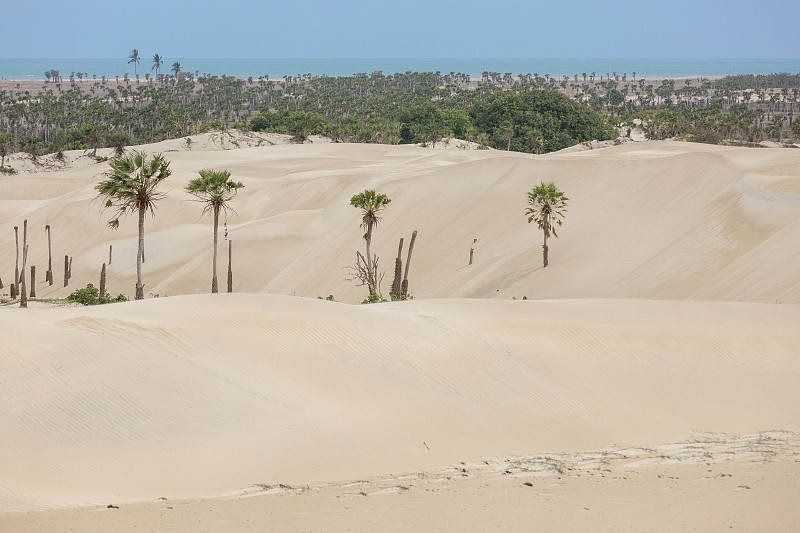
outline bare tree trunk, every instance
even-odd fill
[[[469,265],[472,265],[473,263],[473,259],[474,249],[472,246],[470,249]]]
[[[17,295],[16,286],[15,282],[10,285],[10,296],[12,300],[16,299]]]
[[[144,226],[145,210],[139,210],[138,229],[138,240],[137,263],[137,282],[135,291],[135,299],[140,300],[144,299],[142,279],[142,263],[144,260]]]
[[[36,267],[37,266],[33,265],[30,267],[31,271],[31,281],[30,298],[35,298],[36,296],[36,277],[35,275],[36,271]]]
[[[69,282],[69,256],[65,254],[64,265],[64,287],[67,287]]]
[[[18,226],[14,226],[16,246],[16,251],[15,272],[14,283],[18,288],[20,279],[19,268],[19,243]]]
[[[404,276],[401,289],[401,296],[408,296],[408,274],[410,266],[410,262],[417,234],[417,230],[414,230],[410,241],[408,253],[405,267]]]
[[[48,281],[49,285],[52,286],[54,282],[53,280],[52,263],[51,235],[51,230],[50,225],[46,225],[46,229],[48,241],[48,269],[46,275],[46,281]]]
[[[109,245],[109,259],[108,264],[110,267],[112,260],[112,251],[113,245]]]
[[[106,265],[107,264],[103,263],[101,271],[99,291],[99,295],[101,298],[105,296],[106,282]]]
[[[401,260],[403,245],[403,238],[400,238],[399,244],[398,253],[395,264],[395,270],[394,277],[392,285],[391,293],[394,297],[399,298],[401,294],[402,286],[402,258]]]
[[[0,277],[0,289],[4,288],[4,286],[2,282],[2,280]]]
[[[72,273],[72,265],[73,257],[70,256],[69,260],[68,269],[68,276],[71,281]]]
[[[218,226],[220,206],[214,206],[213,249],[212,272],[212,284],[211,293],[218,293],[217,265],[218,243]]]
[[[23,227],[23,257],[20,282],[20,308],[27,308],[27,299],[28,301],[25,271],[27,264],[27,254],[28,250],[27,241],[27,220],[24,220]]]
[[[232,240],[228,240],[229,245],[228,248],[229,256],[228,260],[227,283],[227,292],[232,294],[233,290],[233,286],[232,263]]]

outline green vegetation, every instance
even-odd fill
[[[160,183],[170,175],[169,163],[160,153],[150,158],[143,152],[134,151],[130,156],[119,156],[110,160],[111,174],[104,180],[97,184],[95,188],[98,192],[98,198],[105,200],[104,208],[115,207],[115,218],[107,223],[114,229],[118,228],[120,217],[135,211],[138,215],[137,283],[135,300],[144,299],[141,264],[144,260],[144,223],[145,215],[148,211],[154,216],[156,202],[164,198],[165,194],[156,190]]]
[[[508,141],[494,131],[498,128],[487,116],[487,111],[500,109],[507,116],[519,120],[536,116],[535,129],[544,136],[542,144],[532,143],[535,150],[546,152],[568,143],[593,138],[609,139],[616,135],[601,115],[558,94],[558,86],[547,86],[524,77],[511,83],[494,81],[472,82],[464,74],[418,73],[405,72],[387,76],[380,72],[343,77],[311,76],[286,77],[282,80],[241,80],[225,76],[200,76],[173,65],[174,75],[157,72],[155,56],[152,70],[158,73],[142,82],[127,79],[94,81],[91,85],[78,84],[71,75],[68,83],[47,83],[37,92],[0,90],[0,131],[10,132],[18,140],[30,135],[36,137],[46,153],[80,149],[93,151],[98,147],[121,147],[121,134],[130,145],[230,128],[290,134],[296,142],[303,142],[311,135],[327,135],[335,141],[384,143],[420,143],[455,137],[506,149]],[[523,124],[518,137],[513,140],[511,149],[531,152],[528,127]],[[493,99],[507,90],[524,97],[517,100]],[[128,56],[135,67],[139,64],[136,49]],[[559,137],[550,143],[550,135]]]
[[[357,258],[354,267],[354,279],[358,281],[360,285],[367,285],[371,299],[373,294],[380,294],[380,282],[383,276],[378,274],[378,257],[371,253],[371,243],[373,230],[379,222],[378,213],[384,209],[391,201],[386,194],[379,194],[374,190],[367,190],[355,195],[350,199],[350,205],[361,210],[362,217],[360,226],[365,229],[364,239],[366,246],[366,256],[357,251]]]
[[[155,53],[152,66],[144,81],[121,78],[88,82],[88,73],[71,73],[66,84],[56,69],[51,71],[40,91],[0,90],[0,134],[8,133],[35,160],[39,154],[113,147],[120,156],[124,147],[228,128],[289,134],[294,142],[306,142],[311,135],[325,135],[336,141],[379,143],[422,143],[431,145],[443,139],[456,138],[472,141],[483,147],[543,154],[588,140],[606,140],[616,137],[615,125],[632,126],[637,118],[643,122],[647,136],[656,140],[675,136],[706,140],[752,142],[800,138],[793,128],[800,94],[800,74],[738,75],[711,81],[702,78],[651,80],[626,76],[555,76],[485,72],[479,81],[460,73],[409,72],[386,75],[379,71],[344,77],[301,75],[272,81],[266,76],[246,80],[187,71],[176,62],[169,73],[162,72],[163,58]],[[141,61],[135,49],[128,56],[136,70]]]
[[[85,305],[95,305],[128,301],[128,298],[124,295],[120,294],[113,298],[109,296],[100,296],[100,292],[98,288],[94,287],[90,282],[85,288],[77,289],[66,298],[67,302],[76,302]]]
[[[230,171],[224,170],[216,171],[208,169],[199,171],[200,177],[191,180],[185,189],[205,205],[202,213],[211,212],[213,216],[213,250],[212,273],[212,293],[218,293],[217,266],[218,244],[218,230],[219,216],[221,211],[227,216],[227,212],[231,210],[230,203],[235,197],[239,189],[244,187],[243,183],[230,180]]]
[[[561,226],[566,210],[566,204],[569,199],[552,182],[546,183],[542,182],[539,186],[534,187],[528,194],[528,201],[529,207],[525,210],[528,217],[528,223],[536,222],[539,229],[543,230],[544,237],[543,248],[543,267],[547,267],[549,261],[547,240],[549,236],[558,237],[554,226]]]

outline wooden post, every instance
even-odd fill
[[[227,283],[227,292],[232,294],[233,290],[233,286],[232,265],[232,240],[229,240],[229,258],[228,262]]]
[[[402,283],[401,292],[401,296],[407,296],[408,292],[408,274],[410,265],[410,261],[412,254],[415,241],[417,234],[417,230],[414,230],[412,234],[407,257],[404,274],[404,278]]]
[[[99,291],[99,295],[101,298],[105,296],[106,282],[106,265],[107,264],[103,263],[101,271]]]
[[[48,281],[50,286],[52,286],[54,282],[53,280],[52,265],[51,235],[51,229],[49,223],[45,228],[47,233],[48,243],[48,268],[46,274],[46,281]]]
[[[391,293],[394,297],[399,298],[401,294],[402,286],[402,258],[401,260],[403,245],[403,238],[400,238],[399,243],[398,253],[396,259],[395,266],[395,270],[394,277],[392,285]]]
[[[470,250],[469,265],[472,265],[473,261],[474,248],[471,247]]]
[[[35,287],[36,281],[36,267],[37,266],[33,265],[29,268],[31,268],[31,281],[30,298],[35,298],[36,296],[36,285]]]
[[[64,265],[64,287],[67,287],[69,282],[69,256],[65,254]]]

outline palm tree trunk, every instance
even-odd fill
[[[548,226],[546,222],[545,224],[545,228],[543,232],[544,233],[543,254],[543,267],[547,267],[548,265],[548,252],[549,250],[547,244]]]
[[[138,225],[138,242],[137,265],[137,279],[135,299],[140,301],[144,298],[143,294],[142,273],[142,265],[144,250],[144,224],[145,212],[143,208],[138,211],[139,216]]]
[[[214,206],[214,216],[213,239],[213,250],[212,273],[212,284],[211,293],[218,293],[217,263],[218,245],[218,225],[220,206]]]
[[[229,244],[228,248],[229,254],[228,262],[227,281],[227,292],[232,294],[233,290],[233,286],[232,265],[232,240],[228,240]]]
[[[372,227],[370,224],[364,236],[366,243],[366,257],[367,279],[367,283],[370,294],[377,293],[377,291],[373,269],[373,263],[371,253],[371,243]]]
[[[20,278],[19,271],[19,243],[18,226],[15,226],[14,229],[15,233],[16,251],[15,273],[14,284],[19,288],[19,282]]]
[[[53,283],[52,262],[51,237],[51,230],[49,225],[46,225],[46,228],[48,240],[48,270],[46,276],[48,282],[51,287]]]
[[[417,230],[414,230],[412,234],[411,240],[409,244],[409,248],[406,262],[404,274],[404,278],[401,287],[401,296],[408,296],[408,271],[409,273],[410,262],[417,233]]]
[[[394,278],[393,280],[391,294],[396,298],[400,298],[401,294],[402,286],[402,258],[401,258],[403,246],[403,238],[400,238],[397,258],[396,258]]]
[[[101,271],[99,291],[99,295],[101,298],[105,296],[106,282],[106,265],[107,264],[103,263]]]

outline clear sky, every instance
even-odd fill
[[[504,1],[446,0],[330,0],[141,0],[130,2],[80,0],[71,3],[64,0],[17,1],[0,0],[0,58],[102,58],[125,57],[135,47],[144,58],[157,52],[170,57],[267,58],[421,58],[425,57],[606,58],[800,58],[800,0],[607,0],[590,2],[581,0],[508,0]]]

